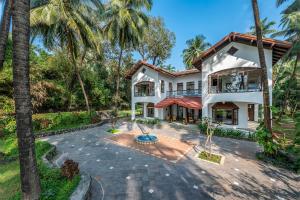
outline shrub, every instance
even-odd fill
[[[263,148],[264,153],[270,156],[272,156],[276,155],[279,149],[279,144],[276,143],[273,138],[272,133],[267,130],[264,126],[260,126],[259,128],[258,126],[256,133],[257,141]]]
[[[68,160],[70,159],[66,160],[61,168],[61,172],[62,176],[63,176],[69,179],[69,180],[73,179],[74,176],[78,174],[79,174],[79,170],[78,163],[72,160]]]
[[[150,119],[145,119],[139,118],[134,121],[138,122],[136,123],[147,124],[151,125],[160,124],[160,120],[158,118]]]

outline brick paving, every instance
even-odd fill
[[[224,165],[216,165],[205,162],[196,158],[197,153],[197,149],[193,148],[178,162],[174,163],[119,145],[106,139],[113,135],[105,131],[111,127],[107,124],[103,126],[61,135],[42,138],[57,146],[58,151],[66,158],[70,158],[79,163],[80,170],[88,173],[94,178],[92,186],[92,199],[102,199],[106,200],[123,199],[142,199],[146,200],[161,199],[184,199],[188,200],[205,199],[276,199],[280,200],[284,199],[289,200],[299,199],[300,195],[300,176],[288,171],[264,164],[255,158],[255,153],[260,150],[256,143],[225,138],[214,137],[213,151],[226,156]],[[156,127],[145,128],[159,136],[164,136],[176,138],[179,140],[185,140],[202,145],[205,140],[205,136],[199,136],[195,127],[164,124]],[[128,122],[120,122],[119,127],[121,134],[139,130],[138,125]]]

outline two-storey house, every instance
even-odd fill
[[[263,101],[262,80],[262,71],[260,67],[256,40],[256,36],[237,33],[231,33],[207,50],[197,58],[194,62],[195,69],[178,72],[171,72],[147,63],[143,61],[139,61],[126,76],[132,80],[132,100],[131,104],[132,110],[132,119],[135,119],[135,110],[137,104],[141,104],[143,108],[143,117],[155,117],[163,120],[174,121],[194,122],[204,117],[209,117],[215,122],[220,122],[226,126],[238,128],[248,128],[248,121],[259,121]],[[263,39],[265,57],[266,61],[270,96],[270,103],[272,106],[272,66],[290,49],[291,44],[287,42],[270,39]]]

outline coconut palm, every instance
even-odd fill
[[[275,26],[276,22],[274,21],[268,21],[268,18],[267,17],[262,20],[260,20],[260,22],[262,33],[262,37],[265,38],[269,36],[270,34],[272,38],[272,34],[276,33],[277,30],[273,28]],[[256,35],[256,30],[255,26],[251,26],[250,29],[250,30],[249,34]]]
[[[142,10],[150,10],[152,6],[152,0],[111,0],[108,4],[105,12],[103,16],[104,20],[106,20],[106,24],[104,28],[104,32],[107,38],[113,45],[117,45],[120,50],[118,61],[117,73],[116,82],[116,91],[114,100],[117,106],[120,101],[119,91],[120,83],[120,73],[122,61],[123,53],[125,49],[133,48],[137,47],[137,46],[142,39],[145,28],[148,26],[148,16]]]
[[[80,68],[86,52],[86,48],[93,48],[99,51],[98,41],[97,41],[99,33],[97,27],[99,26],[95,23],[96,13],[103,8],[102,7],[98,0],[93,0],[85,1],[83,0],[51,0],[46,4],[44,4],[31,10],[31,16],[30,20],[33,37],[38,36],[42,36],[44,45],[51,50],[52,49],[60,46],[67,49],[70,60],[71,59],[74,69],[76,75],[82,90],[85,100],[87,110],[90,111],[89,102],[80,73]],[[79,60],[80,54],[83,54]]]
[[[11,7],[12,1],[10,0],[4,0],[4,7],[2,19],[0,18],[1,19],[0,24],[0,69],[2,69],[4,61],[6,46],[9,32],[9,28],[11,20],[11,11],[12,11]]]
[[[198,35],[194,38],[186,41],[187,48],[183,50],[183,59],[187,69],[193,68],[192,64],[193,60],[202,54],[205,50],[211,46],[208,42],[205,42],[206,37],[202,35]]]
[[[259,10],[257,0],[252,0],[252,5],[254,18],[256,30],[257,41],[257,45],[259,58],[260,66],[262,70],[262,80],[263,92],[264,120],[264,124],[266,128],[269,132],[272,132],[271,121],[270,101],[267,73],[267,68],[265,59],[263,43],[262,36],[262,32],[259,14]]]
[[[273,35],[276,36],[282,36],[284,37],[293,44],[293,45],[287,56],[291,59],[295,59],[294,65],[291,76],[287,83],[287,88],[283,102],[282,113],[281,111],[280,115],[283,114],[283,111],[286,106],[287,102],[291,95],[295,96],[296,94],[296,98],[300,98],[299,96],[299,92],[296,90],[300,87],[297,83],[297,81],[299,85],[300,77],[300,1],[295,0],[287,8],[282,11],[282,17],[280,26],[284,29]],[[279,6],[285,2],[285,0],[277,0],[277,6]]]
[[[41,191],[39,178],[37,168],[35,150],[35,140],[32,128],[32,109],[30,92],[29,73],[29,48],[30,26],[30,0],[17,0],[19,1],[14,1],[12,17],[13,60],[13,78],[14,94],[16,118],[17,129],[16,130],[18,138],[20,169],[20,173],[22,193],[22,199],[32,199],[36,200],[39,199]]]

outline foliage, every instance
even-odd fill
[[[202,159],[210,161],[216,163],[220,164],[221,160],[222,157],[219,155],[213,154],[206,151],[203,151],[199,153],[198,157]]]
[[[151,125],[160,124],[160,120],[158,118],[150,119],[139,118],[135,119],[136,122],[142,124],[147,124]]]
[[[75,176],[79,174],[79,170],[78,163],[72,160],[68,159],[69,160],[65,160],[64,163],[61,168],[61,173],[63,177],[65,177],[70,180],[74,178]]]
[[[277,153],[279,149],[279,145],[275,140],[273,137],[272,133],[267,130],[263,125],[260,125],[257,129],[256,133],[257,141],[263,148],[264,153],[267,155],[271,156],[275,156]]]
[[[108,129],[107,132],[109,132],[113,134],[116,134],[120,131],[118,129],[112,128],[110,129]]]
[[[186,65],[187,70],[188,69],[193,68],[192,64],[194,60],[195,59],[202,54],[205,50],[211,46],[208,42],[205,42],[206,39],[207,38],[202,35],[198,35],[194,38],[186,41],[187,48],[183,50],[183,60]]]
[[[171,50],[175,44],[176,38],[175,39],[175,34],[167,29],[162,18],[150,18],[149,28],[148,26],[143,36],[142,40],[140,43],[137,48],[137,50],[141,56],[142,60],[151,60],[152,65],[157,65],[162,66],[162,65],[166,59],[170,57],[171,53]]]
[[[48,143],[44,142],[36,142],[36,154],[39,174],[41,181],[42,192],[41,197],[42,200],[54,199],[61,200],[68,199],[78,184],[80,180],[80,176],[78,175],[73,178],[75,179],[69,180],[60,175],[60,169],[54,168],[50,168],[44,164],[41,158],[52,146]],[[0,192],[0,196],[6,199],[20,199],[20,184],[19,165],[18,161],[14,161],[6,164],[0,165],[0,184],[1,188]],[[17,143],[15,143],[13,148],[17,149]]]
[[[246,133],[242,131],[233,129],[225,128],[215,128],[214,133],[215,136],[224,137],[234,138],[237,139],[241,139],[255,141],[256,139],[255,133]],[[207,129],[207,125],[204,123],[200,123],[198,126],[202,134],[205,134]]]
[[[262,33],[262,37],[265,38],[269,36],[269,35],[273,36],[271,34],[273,34],[277,32],[277,30],[273,28],[276,24],[275,21],[268,21],[268,18],[266,17],[260,21]],[[256,35],[256,27],[251,25],[249,34]]]

